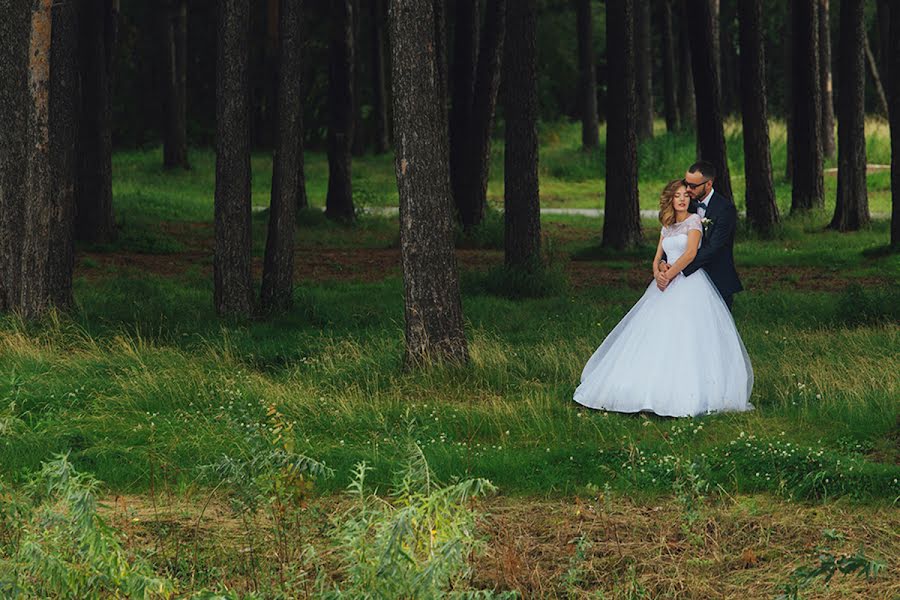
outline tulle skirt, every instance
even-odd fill
[[[745,411],[753,408],[749,401],[753,383],[752,366],[731,314],[709,277],[702,269],[689,276],[678,275],[662,293],[652,281],[641,298],[612,331],[589,359],[582,372],[581,381],[574,394],[575,401],[589,408],[628,413],[646,411],[665,416],[692,416],[721,411]]]

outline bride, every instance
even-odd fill
[[[682,180],[674,180],[667,185],[661,195],[660,208],[661,234],[654,262],[654,275],[658,275],[659,260],[664,251],[671,266],[663,275],[670,283],[662,292],[655,281],[650,284],[641,298],[610,333],[588,361],[581,375],[581,381],[574,394],[575,401],[589,408],[628,413],[646,411],[665,416],[692,416],[719,411],[742,411],[752,409],[749,399],[753,383],[751,363],[729,310],[707,274],[701,269],[689,278],[680,272],[694,259],[702,240],[703,222],[699,216],[688,212],[690,200]]]

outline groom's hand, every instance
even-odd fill
[[[660,271],[656,277],[656,285],[660,291],[665,291],[669,283],[669,279],[666,276],[664,272]]]

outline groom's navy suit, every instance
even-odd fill
[[[688,277],[700,268],[704,269],[730,309],[734,293],[744,290],[734,266],[733,249],[737,220],[737,211],[734,203],[723,195],[714,191],[708,202],[704,218],[712,222],[704,230],[701,245],[694,260],[683,269],[683,274]],[[688,210],[691,214],[697,212],[698,200],[691,200]]]

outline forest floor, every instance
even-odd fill
[[[471,588],[516,589],[524,598],[773,598],[798,568],[859,552],[886,565],[874,579],[837,574],[826,589],[819,577],[803,591],[803,598],[896,598],[900,592],[900,399],[900,257],[887,251],[888,223],[881,219],[857,233],[827,231],[828,209],[785,219],[770,240],[740,228],[734,254],[746,290],[735,299],[734,317],[754,366],[753,412],[675,419],[586,411],[570,400],[584,362],[646,288],[659,224],[644,220],[645,245],[622,253],[599,247],[602,218],[549,213],[541,218],[547,267],[543,280],[516,282],[503,278],[503,217],[491,209],[482,227],[455,239],[471,365],[410,371],[403,368],[403,299],[396,217],[363,214],[353,227],[330,223],[321,215],[322,162],[313,155],[309,168],[311,209],[298,215],[294,308],[283,314],[238,321],[218,319],[212,304],[212,153],[196,150],[190,173],[165,172],[155,151],[116,154],[115,198],[120,237],[111,244],[78,247],[74,311],[29,324],[8,316],[0,322],[0,484],[0,506],[52,456],[65,452],[75,467],[102,480],[103,514],[120,533],[128,550],[143,556],[184,593],[204,588],[256,591],[257,598],[304,597],[318,571],[340,586],[354,557],[335,544],[335,519],[350,501],[344,493],[360,460],[370,466],[366,489],[381,496],[394,487],[411,445],[420,448],[439,482],[484,476],[500,493],[474,503],[485,551],[471,558]],[[577,206],[602,187],[592,174],[602,157],[581,155],[569,126],[542,131],[549,206],[573,192]],[[326,463],[334,475],[299,482],[274,468],[247,479],[209,480],[209,468],[224,459],[238,464],[275,445]],[[688,159],[694,145],[676,136],[660,135],[642,149],[644,209],[651,210],[665,173]],[[388,157],[367,157],[354,166],[360,204],[389,205],[392,166]],[[270,158],[254,156],[254,204],[265,204]],[[252,216],[255,281],[259,281],[267,213]],[[869,176],[873,211],[885,211],[885,172]],[[271,498],[287,489],[296,492],[287,523]],[[0,576],[11,538],[0,509]],[[885,162],[877,126],[870,151],[873,162]],[[789,188],[778,182],[779,206],[789,206]],[[259,511],[235,511],[247,494]],[[783,151],[775,135],[773,157]]]

